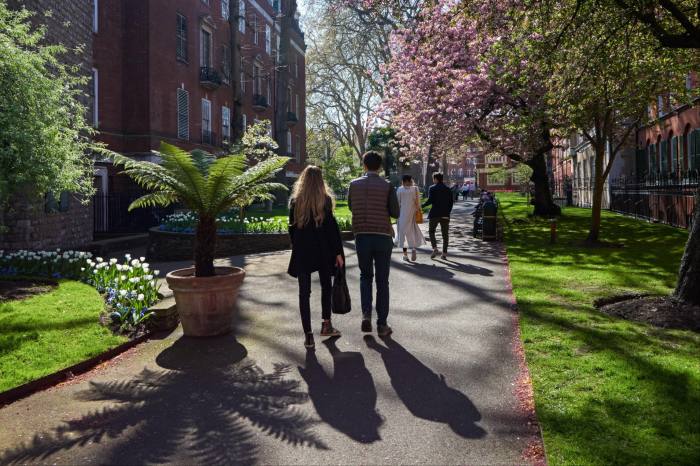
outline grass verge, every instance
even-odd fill
[[[689,331],[667,330],[613,318],[596,311],[592,304],[595,298],[631,291],[669,294],[674,286],[687,232],[667,226],[643,222],[607,212],[603,215],[603,239],[624,244],[625,248],[587,248],[577,245],[586,236],[590,215],[589,209],[567,208],[559,223],[559,240],[557,245],[549,245],[549,223],[545,220],[527,218],[530,209],[522,196],[503,195],[498,197],[509,224],[505,232],[514,289],[521,314],[522,337],[533,382],[537,414],[542,427],[549,464],[697,464],[700,451],[700,335]]]
[[[114,335],[110,330],[98,324],[98,317],[104,306],[104,301],[95,289],[85,284],[71,281],[62,281],[54,291],[24,300],[0,303],[0,393],[30,381],[34,380],[90,358],[127,341],[126,337]]]

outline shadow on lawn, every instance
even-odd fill
[[[700,456],[697,427],[700,423],[700,389],[697,370],[689,369],[700,354],[700,339],[681,332],[647,330],[642,324],[631,324],[605,316],[592,323],[583,317],[577,321],[575,315],[558,315],[550,303],[537,301],[525,306],[526,325],[545,326],[574,342],[549,349],[542,341],[530,341],[531,358],[571,358],[571,365],[580,365],[581,371],[576,377],[592,377],[598,380],[586,383],[584,392],[572,387],[564,389],[562,400],[575,394],[578,399],[574,402],[564,402],[569,407],[564,411],[556,401],[538,404],[538,416],[548,434],[554,437],[566,437],[566,445],[577,450],[566,450],[569,456],[574,455],[584,463],[601,464],[613,462],[621,464],[695,464]],[[665,351],[686,359],[675,367],[657,356]],[[630,376],[622,379],[616,370],[621,364]],[[568,347],[578,343],[580,354],[569,354]],[[576,380],[561,380],[564,385],[576,384]],[[598,364],[592,370],[588,364]],[[589,445],[596,445],[596,449],[589,449]],[[586,355],[590,355],[593,359],[585,360]]]
[[[99,448],[97,461],[102,464],[136,464],[172,462],[250,464],[257,462],[258,448],[254,438],[257,430],[293,445],[306,445],[321,449],[327,448],[310,429],[316,422],[292,407],[306,401],[308,397],[299,387],[299,382],[285,377],[289,370],[288,366],[277,365],[272,373],[265,373],[252,362],[246,359],[247,351],[232,335],[204,340],[182,337],[156,357],[157,365],[168,370],[156,371],[145,369],[131,380],[91,384],[91,388],[77,395],[81,400],[110,402],[115,404],[58,426],[53,432],[38,433],[31,443],[13,449],[0,456],[0,463],[24,463],[47,459],[52,455],[107,438],[115,439],[113,448]]]

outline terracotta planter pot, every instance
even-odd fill
[[[239,290],[245,277],[245,270],[235,267],[216,267],[216,277],[194,277],[194,268],[181,269],[168,273],[166,277],[168,285],[174,294],[177,306],[177,311],[183,326],[184,334],[188,336],[201,337],[221,335],[231,331],[234,312]]]

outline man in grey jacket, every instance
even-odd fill
[[[391,219],[399,217],[399,205],[396,192],[388,181],[379,176],[378,172],[382,165],[382,156],[373,150],[363,154],[363,163],[365,175],[351,182],[348,197],[348,204],[352,214],[352,225],[361,276],[361,304],[363,316],[361,328],[363,332],[372,332],[371,320],[373,303],[372,283],[376,276],[376,294],[377,334],[382,337],[388,336],[393,332],[387,321],[389,310],[389,274],[394,232]]]

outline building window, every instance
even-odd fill
[[[246,114],[242,114],[242,130],[245,134],[245,132],[247,128],[247,116]]]
[[[223,106],[222,109],[222,137],[224,141],[228,141],[230,138],[230,108]]]
[[[177,134],[179,139],[189,140],[189,94],[186,90],[179,88],[177,91]]]
[[[246,82],[245,71],[244,62],[242,58],[241,57],[240,64],[240,85],[241,93],[245,95],[246,89]]]
[[[257,16],[255,13],[253,16],[253,26],[252,24],[253,30],[253,43],[258,46],[258,27]]]
[[[222,19],[223,18],[227,20],[229,19],[229,15],[230,1],[228,0],[221,0],[222,15]]]
[[[98,33],[99,29],[99,0],[93,0],[93,16],[92,21],[93,33]]]
[[[265,26],[265,47],[266,51],[270,56],[272,52],[271,45],[271,29],[270,27],[267,23]]]
[[[679,139],[676,135],[671,138],[671,173],[679,173],[682,169],[682,154],[679,154],[678,147],[678,143]]]
[[[691,170],[700,170],[700,129],[696,129],[690,132],[688,137],[689,141],[688,145],[689,149],[689,165]]]
[[[206,99],[202,99],[202,143],[209,144],[213,144],[212,138],[211,125],[211,102]]]
[[[296,149],[295,153],[296,157],[296,162],[301,163],[302,154],[301,153],[301,137],[297,134],[296,141]]]
[[[296,94],[295,107],[295,113],[298,119],[301,117],[300,110],[300,98],[299,94]]]
[[[270,82],[271,81],[267,80],[266,85],[266,90],[267,104],[270,105],[271,105],[272,101],[271,96],[271,89]]]
[[[487,185],[494,186],[501,186],[506,184],[507,180],[507,174],[506,170],[502,169],[495,169],[487,174]]]
[[[99,74],[97,69],[93,67],[92,72],[92,76],[93,98],[93,127],[98,129],[99,125]]]
[[[246,9],[245,2],[244,0],[240,0],[239,3],[239,10],[238,14],[239,16],[238,21],[238,25],[239,31],[243,34],[245,34],[246,30]]]
[[[231,79],[231,57],[230,48],[226,45],[222,45],[222,69],[223,81],[226,83],[230,83]]]
[[[660,174],[668,174],[668,140],[664,140],[660,142],[659,149],[660,155],[659,159],[660,163]]]
[[[293,153],[292,140],[292,134],[290,130],[287,130],[287,152],[288,154],[292,154]]]
[[[176,37],[176,56],[178,60],[182,61],[187,62],[188,58],[187,47],[187,21],[185,17],[181,14],[177,14]]]
[[[298,78],[299,76],[299,62],[300,58],[301,57],[297,56],[295,62],[295,77]]]
[[[291,87],[288,87],[287,92],[287,112],[292,112],[293,107],[292,96],[292,91]]]
[[[656,144],[650,144],[648,148],[649,171],[650,174],[656,174],[658,169],[656,149]]]
[[[211,32],[205,29],[201,29],[200,39],[201,43],[200,54],[200,66],[202,67],[211,68],[211,50],[212,46],[211,39]]]
[[[256,63],[253,68],[253,85],[254,83],[253,93],[257,95],[261,95],[262,93],[261,70],[260,65]]]

